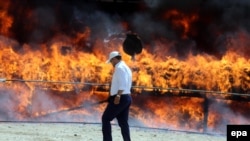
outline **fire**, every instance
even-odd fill
[[[105,104],[94,105],[96,102],[104,100],[108,97],[109,84],[113,70],[111,65],[105,63],[108,53],[113,50],[117,50],[121,52],[123,59],[131,67],[133,74],[133,95],[134,100],[131,113],[132,117],[135,121],[149,127],[194,130],[199,132],[203,132],[207,130],[217,130],[217,127],[224,126],[218,129],[220,131],[224,129],[226,125],[220,122],[231,123],[250,123],[247,118],[243,118],[240,115],[249,116],[247,113],[241,111],[238,114],[242,121],[238,121],[230,120],[224,121],[224,116],[219,111],[226,109],[231,112],[227,116],[234,116],[236,111],[232,105],[240,107],[241,101],[234,102],[225,98],[233,98],[232,94],[250,94],[250,69],[249,54],[237,51],[238,47],[249,52],[247,44],[243,44],[249,40],[249,36],[245,33],[238,33],[226,46],[226,52],[219,58],[205,53],[195,54],[191,52],[186,52],[187,58],[182,58],[170,52],[176,41],[159,39],[154,41],[154,49],[151,49],[150,44],[145,43],[145,47],[141,53],[135,56],[135,60],[131,60],[131,56],[127,55],[122,48],[122,40],[117,40],[111,41],[107,44],[103,41],[103,37],[95,35],[96,39],[92,42],[93,28],[86,26],[72,35],[68,35],[61,33],[53,34],[54,36],[48,42],[30,43],[21,43],[12,38],[10,30],[13,25],[13,18],[8,13],[9,3],[0,3],[3,8],[0,12],[0,78],[7,81],[0,82],[0,96],[5,104],[0,104],[0,114],[0,120],[13,120],[24,121],[28,120],[41,121],[47,120],[52,121],[86,121],[95,122],[99,120]],[[163,18],[170,21],[176,30],[182,29],[181,39],[187,39],[189,34],[193,32],[191,26],[200,18],[195,14],[184,14],[177,10],[169,10],[163,14]],[[130,26],[128,22],[122,22],[118,24],[127,29]],[[219,96],[226,99],[220,101],[212,100],[214,95]],[[249,108],[249,102],[244,102],[245,109]],[[220,105],[222,103],[221,110],[218,109],[213,104]],[[84,105],[78,109],[70,108]],[[28,15],[32,15],[32,9]]]
[[[9,33],[9,28],[11,28],[13,23],[13,19],[12,18],[7,12],[7,11],[9,7],[10,3],[8,1],[6,2],[1,2],[0,5],[2,10],[0,10],[0,34],[3,35],[8,35]]]
[[[203,99],[198,98],[176,97],[161,97],[160,99],[156,96],[151,97],[150,96],[151,100],[145,100],[150,97],[148,97],[140,96],[140,101],[146,101],[146,103],[139,103],[139,101],[135,101],[139,106],[137,106],[146,109],[142,111],[144,113],[137,113],[134,111],[139,111],[141,110],[136,109],[132,109],[132,113],[136,114],[134,116],[138,119],[145,124],[155,128],[165,128],[167,127],[171,129],[190,130],[194,130],[203,131],[203,127],[202,123],[204,116],[202,107]]]
[[[229,52],[220,60],[208,55],[199,55],[195,56],[190,54],[188,60],[182,61],[169,57],[165,59],[156,60],[154,56],[149,54],[148,52],[144,51],[138,58],[138,67],[140,71],[135,73],[135,79],[136,85],[149,87],[153,86],[163,88],[189,88],[196,87],[196,89],[200,89],[217,91],[228,92],[232,92],[233,87],[237,88],[242,89],[247,92],[250,86],[248,81],[249,77],[247,72],[248,68],[249,61],[246,59],[233,52]],[[247,84],[247,88],[245,87]]]
[[[175,30],[181,30],[182,32],[182,38],[184,39],[188,38],[187,33],[188,35],[191,31],[192,32],[190,25],[198,20],[199,16],[198,15],[194,13],[195,14],[184,14],[184,13],[179,11],[175,9],[173,10],[169,10],[164,13],[163,18],[167,20],[170,20],[172,25],[177,29]]]

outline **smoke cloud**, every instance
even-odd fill
[[[91,49],[96,39],[100,39],[105,38],[114,34],[118,34],[130,31],[137,33],[148,48],[155,54],[154,49],[158,42],[167,46],[159,46],[170,51],[164,55],[177,54],[177,56],[187,56],[186,52],[192,52],[193,54],[204,53],[213,55],[217,57],[223,56],[231,45],[227,44],[237,35],[243,33],[249,40],[250,22],[250,17],[249,13],[250,6],[250,2],[246,0],[237,1],[231,0],[178,0],[174,1],[170,0],[145,0],[132,3],[118,2],[120,3],[97,1],[80,1],[74,0],[69,2],[65,0],[60,1],[56,0],[52,1],[48,0],[41,1],[37,0],[28,0],[21,2],[10,0],[9,4],[8,13],[14,20],[8,36],[15,39],[22,44],[27,42],[44,43],[49,41],[58,34],[74,37],[80,32],[84,32],[88,26],[91,31],[91,35],[89,39],[81,42],[78,46],[87,46]],[[183,20],[183,16],[190,18],[192,14],[197,15],[196,19],[188,23],[189,29],[187,32],[184,26],[176,26],[173,21],[174,19]],[[245,50],[247,44],[239,47],[239,51],[243,56],[248,58],[250,53],[249,50]],[[167,18],[165,14],[173,10],[179,11],[180,15],[173,15]],[[124,21],[128,26],[123,25]],[[185,33],[185,38],[182,37]]]

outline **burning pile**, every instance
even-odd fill
[[[103,100],[108,96],[108,84],[110,80],[112,69],[110,65],[105,64],[107,54],[113,50],[119,50],[122,54],[123,58],[133,70],[133,90],[135,102],[132,108],[132,116],[134,120],[150,127],[156,127],[204,131],[205,126],[212,130],[224,130],[227,123],[249,123],[249,115],[245,110],[249,108],[250,104],[247,100],[243,102],[244,107],[240,106],[241,101],[221,100],[214,100],[213,93],[225,98],[230,94],[245,94],[246,100],[250,91],[250,80],[249,43],[250,35],[240,22],[241,30],[226,29],[237,25],[233,25],[217,30],[211,23],[212,19],[218,22],[218,17],[213,17],[207,13],[214,3],[203,3],[206,10],[183,12],[188,9],[178,8],[178,4],[172,3],[173,7],[162,8],[162,2],[152,4],[142,3],[145,7],[137,13],[133,13],[133,21],[128,17],[119,20],[102,11],[96,10],[92,16],[87,16],[91,10],[80,10],[94,4],[92,3],[82,3],[80,8],[77,3],[58,2],[40,1],[29,1],[25,4],[9,0],[11,1],[5,2],[0,2],[0,61],[0,78],[5,78],[6,82],[0,84],[0,95],[1,99],[0,120],[11,120],[23,121],[30,120],[41,121],[45,120],[54,121],[74,121],[97,122],[105,105],[89,106],[98,101]],[[122,46],[124,39],[121,33],[128,30],[132,30],[138,33],[143,41],[145,47],[140,54],[136,55],[134,60],[124,52]],[[226,118],[220,115],[221,110],[228,110],[227,114],[230,118],[236,115],[237,119]],[[81,109],[67,111],[67,107],[76,107],[83,104]],[[198,92],[199,96],[191,97]],[[197,92],[188,90],[202,90]],[[165,2],[169,7],[170,2]],[[140,14],[144,9],[144,15]],[[56,113],[53,117],[50,113]],[[58,113],[63,110],[63,114]],[[157,15],[156,19],[152,18]],[[206,26],[211,28],[204,28]]]

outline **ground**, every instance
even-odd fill
[[[102,141],[101,124],[81,123],[40,123],[18,122],[0,122],[0,141]],[[131,135],[132,141],[226,141],[226,136],[222,135],[216,135],[206,134],[187,132],[173,131],[158,129],[152,129],[137,127],[131,127]],[[112,127],[113,134],[113,141],[123,141],[120,133],[120,129],[115,123]]]

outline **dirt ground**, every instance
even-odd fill
[[[0,141],[102,141],[101,124],[94,124],[72,123],[38,123],[16,122],[0,122]],[[137,127],[131,127],[131,135],[132,141],[226,141],[226,136],[222,135],[214,135],[195,133],[185,132],[173,131],[158,129],[152,129]],[[113,141],[123,141],[120,133],[120,129],[115,123],[112,127]]]

